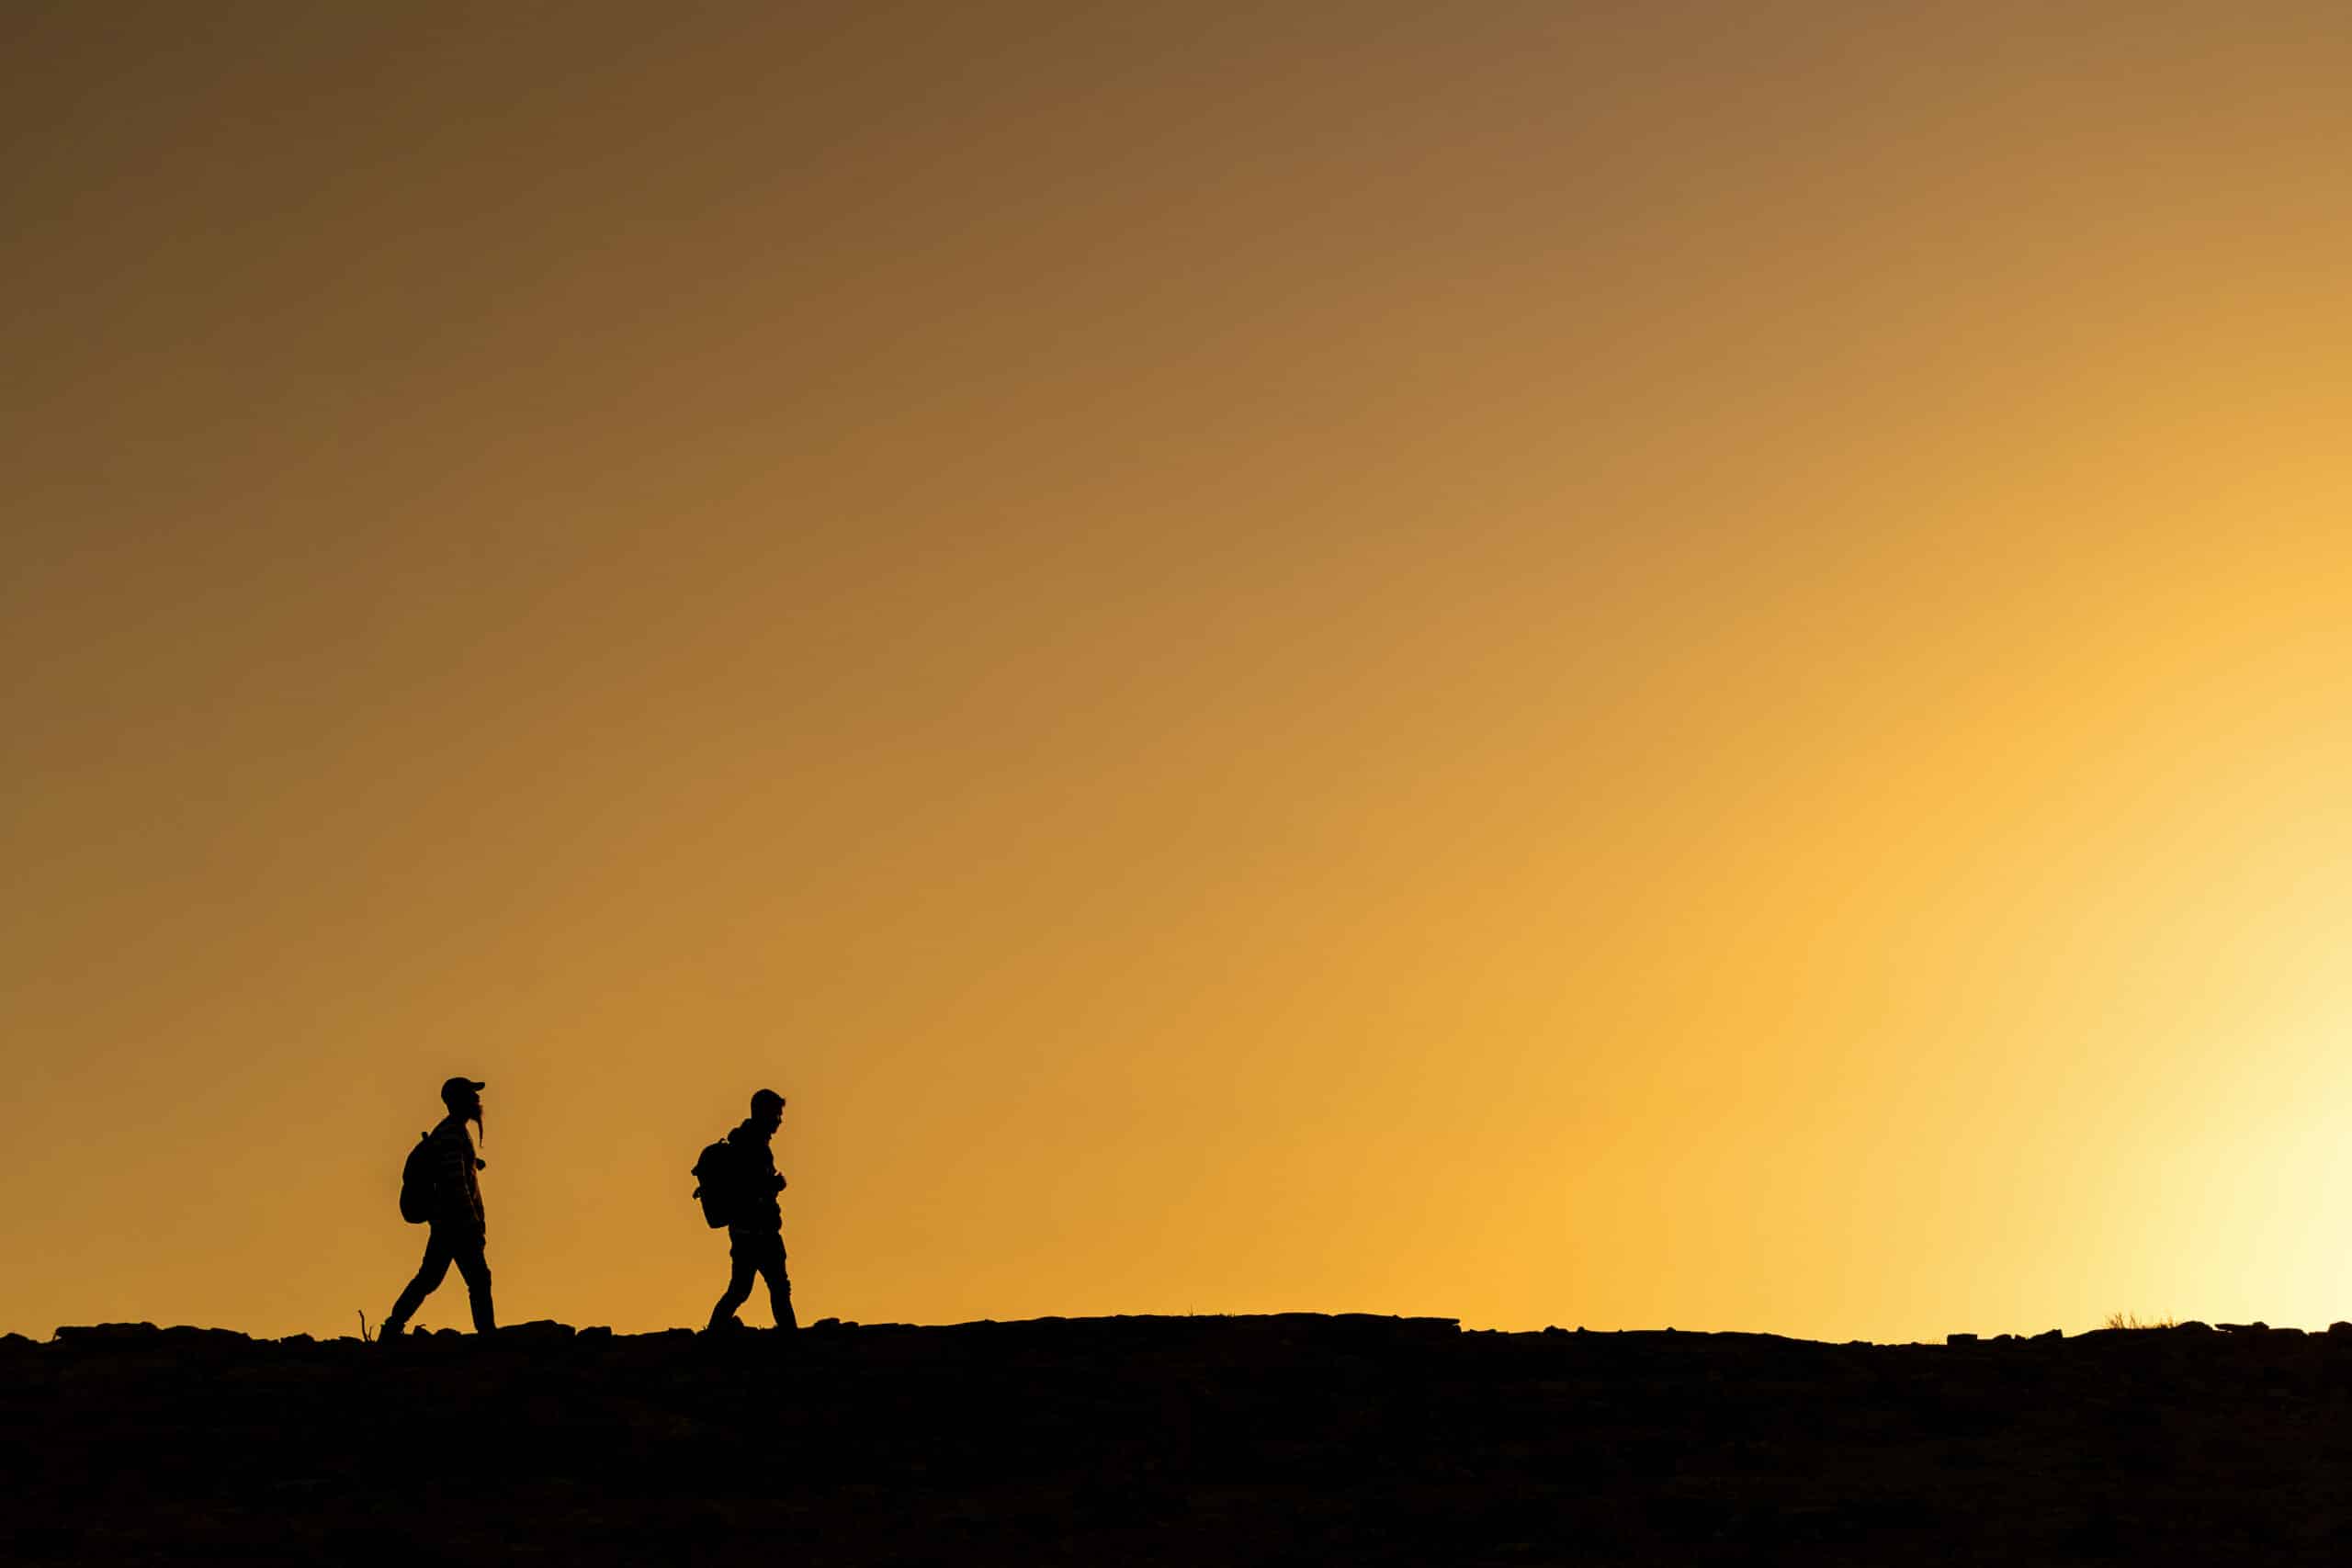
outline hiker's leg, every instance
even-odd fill
[[[731,1269],[729,1284],[712,1311],[708,1327],[715,1330],[733,1317],[736,1311],[749,1297],[756,1268],[754,1257],[743,1241],[733,1241],[730,1247]]]
[[[760,1269],[768,1285],[775,1325],[779,1329],[790,1330],[797,1327],[793,1305],[785,1249],[778,1235],[762,1258]]]
[[[435,1227],[430,1235],[425,1252],[418,1271],[401,1293],[380,1329],[379,1337],[400,1334],[426,1297],[443,1282],[452,1258],[451,1251],[439,1229]]]
[[[479,1334],[495,1333],[496,1323],[492,1293],[492,1274],[486,1261],[483,1242],[480,1236],[468,1236],[454,1248],[454,1260],[467,1286],[474,1325]]]

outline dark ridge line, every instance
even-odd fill
[[[1087,1339],[1118,1336],[1210,1338],[1289,1334],[1359,1342],[1559,1339],[1703,1347],[1972,1349],[2011,1347],[2219,1339],[2314,1340],[2352,1345],[2352,1322],[2340,1321],[2317,1333],[2260,1323],[2211,1325],[2194,1320],[2162,1325],[2098,1328],[2069,1336],[2055,1328],[2034,1335],[1952,1333],[1940,1341],[1815,1340],[1768,1333],[1662,1329],[1567,1330],[1555,1325],[1535,1330],[1464,1329],[1458,1318],[1360,1314],[1278,1313],[1229,1314],[1122,1314],[970,1320],[951,1324],[863,1323],[826,1317],[794,1337],[834,1341],[846,1337],[979,1336]],[[59,1325],[46,1341],[16,1333],[0,1335],[0,1352],[46,1348],[135,1349],[360,1344],[358,1336],[258,1337],[235,1329],[141,1321]],[[684,1326],[620,1335],[605,1325],[577,1327],[549,1318],[503,1325],[490,1343],[503,1348],[564,1344],[712,1342],[712,1337]],[[438,1345],[481,1341],[478,1334],[446,1327],[412,1334],[410,1340]],[[716,1337],[716,1344],[771,1342],[774,1331],[746,1328]]]

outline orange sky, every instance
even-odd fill
[[[424,6],[17,6],[0,28],[3,556],[0,559],[0,1053],[14,1115],[0,1173],[0,1330],[126,1317],[334,1335],[383,1313],[423,1243],[392,1208],[399,1162],[451,1072],[490,1080],[486,1190],[502,1314],[639,1328],[701,1321],[725,1274],[685,1169],[763,1083],[788,1094],[786,1228],[802,1314],[880,1320],[1295,1308],[1886,1338],[2093,1325],[2111,1311],[2320,1325],[2352,1313],[2347,931],[2352,925],[2351,15],[2336,5],[1386,5],[1341,6],[561,6],[491,20]],[[465,1322],[454,1280],[422,1321]]]

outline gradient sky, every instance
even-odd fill
[[[399,1163],[452,1072],[489,1079],[485,1186],[502,1314],[641,1328],[700,1321],[726,1269],[685,1169],[763,1083],[788,1094],[786,1234],[802,1314],[873,1321],[1289,1309],[1445,1314],[1482,1326],[1746,1328],[1834,1339],[2090,1327],[2112,1311],[2318,1325],[2352,1314],[2352,13],[2338,4],[991,6],[11,6],[0,26],[0,1057],[12,1116],[0,1179],[0,1330],[129,1317],[337,1335],[381,1315],[423,1245],[393,1211]],[[454,1280],[422,1321],[464,1323]]]

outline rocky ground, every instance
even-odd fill
[[[2149,1562],[2341,1562],[2352,1550],[2352,1336],[2185,1327],[1931,1346],[1827,1345],[1746,1335],[1463,1333],[1449,1320],[1303,1316],[1056,1320],[937,1327],[823,1325],[787,1339],[752,1330],[718,1340],[523,1325],[488,1341],[446,1334],[386,1347],[115,1325],[0,1344],[0,1560],[28,1562],[650,1562],[774,1555],[802,1562],[1486,1563]]]

